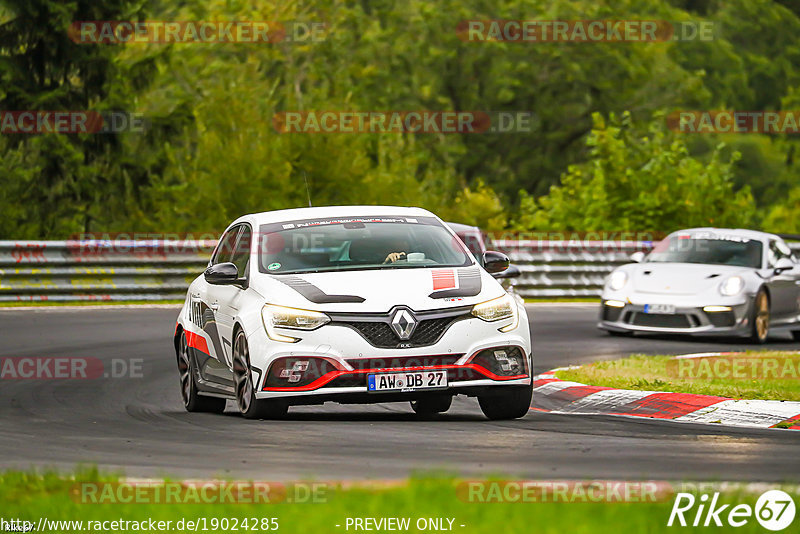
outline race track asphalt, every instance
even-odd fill
[[[278,481],[310,476],[319,479],[397,478],[421,471],[445,471],[467,476],[491,474],[536,478],[800,481],[800,432],[742,429],[601,416],[557,415],[532,412],[520,421],[491,422],[483,418],[475,400],[457,397],[450,411],[434,420],[418,420],[406,403],[365,406],[331,405],[293,408],[285,421],[246,421],[235,414],[231,402],[225,415],[189,414],[183,410],[171,340],[177,308],[35,310],[8,309],[0,311],[0,357],[49,356],[89,357],[103,360],[108,369],[110,360],[139,361],[142,370],[133,377],[80,380],[0,380],[0,468],[52,467],[70,471],[77,464],[92,464],[130,476],[243,477]],[[596,304],[538,304],[529,306],[534,338],[535,365],[537,373],[559,366],[640,353],[654,354],[747,349],[744,341],[611,337],[595,329]],[[783,337],[772,340],[773,348],[799,350],[800,344]]]

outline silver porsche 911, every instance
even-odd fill
[[[795,339],[800,339],[800,265],[791,248],[778,236],[761,232],[737,229],[695,228],[675,232],[657,244],[649,254],[637,253],[631,257],[635,262],[618,267],[607,277],[603,291],[598,327],[612,334],[622,335],[636,332],[729,335],[746,336],[759,343],[765,342],[771,330],[789,330]]]

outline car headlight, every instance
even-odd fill
[[[294,343],[300,339],[278,333],[275,328],[285,328],[301,330],[313,330],[329,322],[330,318],[326,314],[314,311],[298,309],[275,305],[267,304],[262,308],[262,319],[268,336],[271,340]]]
[[[619,271],[615,271],[610,275],[608,284],[611,290],[619,290],[623,288],[628,280],[628,276],[626,272],[618,270]]]
[[[477,304],[472,309],[471,314],[476,317],[488,322],[493,322],[508,319],[512,319],[511,323],[498,329],[503,332],[507,332],[517,327],[519,318],[518,316],[516,303],[514,299],[511,295],[507,294],[501,297]]]
[[[739,276],[731,276],[724,281],[720,286],[720,293],[724,296],[732,296],[736,295],[741,292],[744,287],[744,280]]]

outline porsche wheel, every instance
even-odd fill
[[[755,298],[753,308],[751,315],[751,332],[750,339],[755,343],[763,344],[767,340],[769,333],[770,312],[769,305],[769,298],[765,290],[761,288]]]
[[[492,420],[502,420],[519,418],[525,416],[528,412],[531,404],[533,387],[531,385],[516,387],[508,386],[504,388],[504,391],[478,396],[479,406],[486,417]]]
[[[224,412],[226,405],[225,399],[205,396],[198,394],[197,384],[195,379],[196,373],[194,360],[189,353],[189,349],[186,338],[185,332],[182,332],[180,337],[177,358],[178,369],[180,374],[181,393],[185,409],[189,412],[199,412],[222,413]]]
[[[278,418],[285,415],[288,410],[288,405],[284,402],[271,399],[258,400],[255,395],[255,387],[253,382],[246,336],[243,330],[239,330],[235,337],[233,352],[233,366],[236,401],[240,413],[247,419],[269,419]]]
[[[446,412],[451,407],[452,401],[452,395],[442,395],[444,396],[427,397],[411,402],[411,407],[414,412],[419,415],[431,415]]]

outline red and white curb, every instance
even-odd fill
[[[691,423],[713,423],[728,426],[760,428],[773,428],[778,427],[800,430],[800,402],[763,400],[740,400],[724,397],[679,393],[631,390],[587,385],[556,378],[555,373],[566,368],[559,368],[534,376],[533,410],[558,414],[593,415],[607,415],[652,418]],[[721,355],[725,353],[705,353],[701,356]],[[682,357],[702,357],[699,355],[686,355]]]

